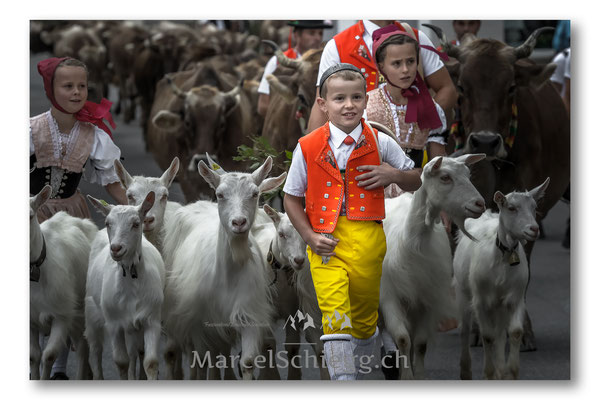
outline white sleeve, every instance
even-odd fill
[[[382,157],[382,161],[387,163],[399,170],[409,170],[415,168],[414,161],[407,156],[397,142],[386,134],[380,132],[378,135],[378,143],[380,147]]]
[[[288,172],[286,181],[283,190],[286,193],[298,197],[304,197],[307,189],[307,167],[299,142],[294,150],[291,164]]]
[[[551,81],[563,85],[564,83],[565,69],[566,59],[564,54],[565,53],[561,52],[556,55],[551,62],[557,66],[554,72],[550,78]]]
[[[439,104],[433,100],[440,119],[442,123],[442,126],[436,129],[432,129],[429,133],[429,136],[427,142],[435,142],[445,146],[446,142],[443,136],[436,136],[438,135],[432,136],[432,135],[441,133],[445,131],[447,127],[446,119],[445,114],[443,110]]]
[[[265,66],[264,72],[257,91],[261,94],[265,94],[269,95],[270,91],[270,87],[268,81],[266,80],[266,76],[273,73],[277,67],[277,60],[274,55],[267,63]]]
[[[441,69],[444,65],[442,61],[438,55],[434,52],[427,49],[421,49],[420,52],[423,68],[423,72],[426,77],[436,72]],[[426,45],[435,48],[433,44],[426,34],[419,30],[419,43],[422,45]]]
[[[120,150],[114,143],[107,133],[95,126],[95,137],[94,142],[90,156],[90,163],[93,168],[91,173],[90,180],[91,183],[97,183],[103,186],[114,182],[118,182],[119,178],[116,174],[114,166],[114,160],[119,159],[121,154]]]
[[[340,58],[335,41],[334,39],[330,39],[327,43],[322,53],[319,66],[319,70],[317,79],[316,86],[318,86],[323,72],[333,65],[340,63]]]

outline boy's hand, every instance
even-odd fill
[[[358,171],[369,171],[357,176],[356,179],[359,187],[363,187],[367,190],[372,190],[380,187],[384,187],[397,180],[398,170],[385,162],[380,165],[364,165],[356,167]]]
[[[313,252],[321,256],[329,256],[327,257],[335,256],[334,250],[338,243],[340,239],[329,239],[316,232],[313,232],[308,239],[307,242]]]

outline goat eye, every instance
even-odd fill
[[[161,201],[163,201],[167,200],[167,195],[166,194],[161,197]]]
[[[219,193],[218,195],[217,193],[217,198],[220,199],[224,199],[224,195]]]
[[[452,181],[451,177],[448,175],[444,175],[439,178],[443,181],[441,182],[446,182],[444,183],[450,182]]]
[[[254,192],[256,193],[253,193],[252,197],[255,198],[257,198],[259,193],[258,192]]]
[[[280,238],[285,239],[286,237],[286,235],[285,234],[280,232],[279,235]]]
[[[140,224],[137,222],[136,222],[132,224],[132,228],[135,229],[139,228]]]
[[[516,207],[512,206],[508,206],[507,209],[512,212],[516,211]]]

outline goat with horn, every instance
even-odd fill
[[[517,190],[523,191],[550,177],[550,184],[542,201],[537,210],[537,222],[541,221],[564,193],[570,181],[570,118],[558,92],[553,88],[549,80],[556,66],[552,64],[539,65],[528,59],[534,48],[538,37],[554,28],[538,28],[521,46],[513,47],[494,39],[474,39],[458,47],[448,43],[443,31],[438,27],[426,25],[432,29],[441,40],[443,49],[459,62],[449,67],[459,93],[459,128],[457,132],[464,131],[464,137],[457,137],[465,145],[453,154],[486,153],[486,160],[474,165],[472,169],[472,180],[484,198],[488,208],[498,209],[492,198],[497,190],[507,193]],[[524,350],[534,350],[536,346],[529,319],[526,318],[524,337]],[[525,249],[529,261],[534,243],[529,241]]]

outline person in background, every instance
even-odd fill
[[[393,20],[361,20],[338,34],[326,44],[321,58],[317,83],[318,84],[324,71],[330,67],[341,62],[356,65],[367,81],[367,92],[379,87],[380,80],[372,51],[373,39],[372,35],[375,30],[393,23]],[[455,87],[447,70],[437,53],[421,49],[420,56],[424,74],[424,79],[429,89],[435,91],[434,100],[445,110],[446,116],[450,115],[458,97]],[[327,121],[327,117],[320,109],[315,99],[306,130],[311,131],[321,126]],[[434,48],[431,40],[421,31],[403,25],[403,29],[412,29],[418,39],[420,45]],[[319,97],[318,87],[316,97]]]
[[[323,30],[333,28],[331,21],[325,20],[295,20],[287,23],[294,29],[290,34],[288,48],[284,53],[288,58],[293,59],[301,58],[304,53],[311,49],[316,49],[321,46],[323,39]],[[265,117],[269,103],[270,88],[266,76],[273,73],[277,67],[277,60],[274,55],[267,63],[261,80],[258,89],[259,96],[257,110],[262,117]]]

